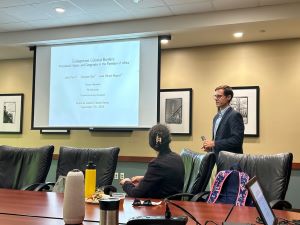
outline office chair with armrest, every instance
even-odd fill
[[[216,161],[216,157],[214,153],[211,152],[207,153],[197,153],[187,149],[184,149],[180,154],[183,160],[185,168],[185,181],[184,186],[183,193],[176,194],[166,198],[170,200],[173,199],[182,199],[187,200],[194,201],[193,196],[205,190],[208,183],[214,166]]]
[[[62,146],[60,148],[58,161],[56,173],[56,180],[61,176],[66,176],[68,172],[74,169],[78,169],[84,172],[86,168],[86,166],[89,161],[93,161],[96,165],[96,186],[99,187],[112,184],[113,179],[117,164],[118,159],[118,155],[120,150],[118,147],[102,148],[84,148],[68,147]],[[54,183],[48,183],[39,185],[39,190],[44,190],[48,186],[54,186]]]
[[[194,163],[195,163],[194,158],[196,154],[196,153],[188,149],[183,149],[180,154],[181,157],[184,164],[185,171],[184,182],[183,193],[186,193],[190,187],[189,182],[190,184],[191,174],[193,173]]]
[[[18,189],[29,190],[34,190],[36,186],[33,184],[44,182],[46,178],[49,171],[52,159],[54,148],[52,145],[40,147],[32,148],[15,147],[2,145],[0,148],[0,188]]]
[[[251,178],[255,176],[257,177],[265,195],[266,195],[266,199],[270,202],[271,207],[275,209],[281,209],[285,208],[287,209],[292,207],[290,203],[284,200],[287,191],[291,173],[292,166],[293,154],[291,153],[283,153],[271,155],[261,155],[239,154],[224,151],[220,151],[217,163],[217,171],[228,170],[235,164],[238,164],[242,172],[246,172],[249,176]]]

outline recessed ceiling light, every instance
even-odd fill
[[[63,8],[58,7],[54,9],[56,10],[55,11],[58,13],[64,13],[65,11],[65,9]]]
[[[162,45],[163,44],[166,44],[170,41],[166,39],[162,39],[164,40],[161,40]]]
[[[244,36],[242,35],[245,33],[241,32],[237,32],[232,35],[236,38],[240,38]]]
[[[133,2],[133,3],[137,4],[143,1],[141,0],[132,0]]]
[[[171,40],[171,35],[161,35],[160,38],[161,44],[166,44],[170,41],[168,40]]]

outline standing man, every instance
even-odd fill
[[[244,132],[244,125],[242,115],[236,111],[230,106],[230,102],[233,97],[233,93],[232,88],[226,85],[223,85],[216,88],[215,91],[214,97],[218,111],[217,115],[213,118],[213,140],[204,140],[202,148],[206,151],[213,151],[218,157],[218,153],[223,150],[232,152],[237,153],[243,153],[242,144],[243,146]]]

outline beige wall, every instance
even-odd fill
[[[299,86],[300,82],[300,39],[293,40],[274,41],[229,45],[225,45],[169,50],[164,50],[162,54],[161,88],[193,88],[193,136],[173,136],[172,148],[178,152],[185,147],[199,151],[201,146],[200,136],[204,134],[207,138],[211,137],[211,121],[216,111],[212,96],[214,88],[221,84],[227,84],[233,86],[260,86],[260,138],[245,138],[243,150],[247,153],[276,153],[286,151],[292,151],[295,157],[294,162],[300,162],[299,145],[297,139],[300,133],[300,90]],[[49,144],[55,144],[57,153],[60,145],[88,147],[97,147],[120,146],[122,155],[145,156],[154,156],[154,152],[148,148],[147,131],[123,132],[107,132],[91,133],[87,131],[71,131],[71,135],[42,135],[36,130],[30,130],[31,122],[32,59],[0,61],[0,93],[24,93],[25,97],[24,105],[23,134],[0,134],[0,144],[19,146],[37,146]]]
[[[231,86],[260,86],[260,138],[245,138],[244,143],[244,152],[249,153],[277,153],[286,151],[290,151],[294,153],[294,162],[300,162],[300,144],[297,140],[300,134],[300,39],[296,40],[273,41],[230,45],[224,45],[194,48],[173,50],[164,51],[162,62],[162,73],[161,86],[165,88],[178,88],[191,87],[194,93],[193,98],[193,136],[189,138],[183,138],[177,139],[174,143],[177,149],[184,147],[189,147],[196,150],[201,145],[200,136],[204,135],[211,138],[211,121],[216,111],[212,97],[214,88],[221,84],[227,84]]]

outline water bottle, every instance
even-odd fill
[[[103,199],[99,201],[100,211],[100,225],[118,225],[119,221],[119,204],[120,200],[117,198],[110,198],[106,199]]]
[[[84,178],[83,173],[79,170],[76,169],[71,171],[67,174],[64,194],[63,207],[63,219],[66,225],[67,224],[81,224],[84,219],[85,215],[85,209],[84,188]]]
[[[96,188],[96,165],[91,161],[89,161],[86,167],[85,174],[85,198],[88,198],[92,196],[93,193],[94,195]]]

